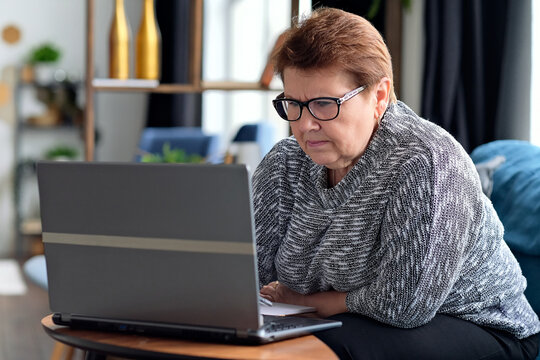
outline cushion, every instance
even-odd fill
[[[514,250],[513,252],[516,258],[520,265],[523,274],[527,279],[528,286],[525,290],[525,295],[534,311],[540,315],[540,260],[538,256],[527,255]]]
[[[523,254],[540,256],[540,147],[533,145],[529,142],[517,140],[498,140],[479,146],[472,152],[471,156],[481,174],[492,176],[492,184],[486,187],[491,191],[491,200],[505,228],[505,239],[511,249],[516,250]],[[500,156],[505,157],[502,162]]]
[[[36,255],[28,260],[24,263],[23,268],[24,272],[29,279],[46,290],[48,287],[46,263],[44,255]]]

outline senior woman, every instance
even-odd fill
[[[526,283],[518,264],[503,240],[503,228],[489,200],[484,196],[472,161],[453,137],[436,125],[420,118],[394,96],[390,55],[379,33],[363,18],[340,10],[328,8],[317,10],[309,18],[287,31],[285,43],[274,55],[276,70],[283,80],[284,92],[273,101],[279,115],[290,123],[293,136],[277,143],[257,168],[253,180],[258,262],[262,296],[273,301],[314,306],[320,316],[341,320],[344,326],[316,334],[342,358],[413,359],[531,359],[537,354],[540,322],[524,296]]]

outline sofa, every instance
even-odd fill
[[[470,154],[480,175],[483,190],[490,198],[505,228],[505,240],[517,259],[527,280],[527,287],[525,294],[535,312],[540,315],[540,148],[526,141],[514,140],[499,140],[484,144],[478,147]],[[536,358],[540,360],[540,355]]]

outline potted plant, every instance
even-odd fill
[[[163,147],[162,154],[146,154],[141,157],[141,162],[152,163],[200,163],[206,161],[203,157],[197,154],[188,154],[182,149],[171,149],[170,144],[166,142]]]
[[[78,153],[77,149],[69,146],[60,145],[55,147],[51,148],[45,152],[45,158],[48,160],[65,161],[76,160]]]
[[[61,56],[61,50],[52,43],[44,43],[32,49],[32,50],[29,56],[28,62],[33,69],[34,75],[34,80],[39,83],[49,83],[54,79],[55,66]]]

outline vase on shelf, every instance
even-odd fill
[[[144,0],[144,5],[140,24],[136,39],[135,73],[135,77],[141,79],[146,79],[159,80],[160,76],[161,54],[161,36],[158,24],[156,19],[154,5],[154,0]]]
[[[125,13],[124,0],[116,0],[115,5],[115,9],[109,33],[109,77],[119,79],[129,79],[129,59],[130,37],[130,28]]]

